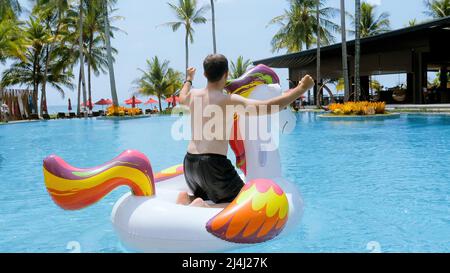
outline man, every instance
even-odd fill
[[[223,92],[228,78],[228,61],[225,56],[218,54],[207,56],[204,62],[204,75],[208,80],[206,88],[195,90],[190,90],[197,70],[190,67],[187,71],[187,78],[180,94],[180,103],[190,108],[191,116],[192,136],[184,162],[184,168],[186,181],[194,196],[190,196],[187,192],[180,193],[177,203],[181,205],[189,205],[197,207],[225,207],[237,197],[244,184],[230,160],[227,159],[229,138],[227,133],[232,130],[228,125],[232,123],[235,111],[226,111],[230,106],[243,108],[249,110],[254,107],[255,113],[267,114],[266,109],[270,110],[273,105],[279,109],[283,109],[288,106],[314,86],[314,80],[309,76],[305,76],[296,88],[278,97],[265,101],[250,100],[237,95],[231,95]],[[213,118],[217,119],[220,114],[222,128],[215,128],[216,133],[204,129],[207,124],[211,122]],[[216,205],[211,205],[206,202],[211,200]]]

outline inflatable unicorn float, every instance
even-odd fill
[[[252,119],[256,121],[265,117],[242,116],[235,118],[230,145],[237,158],[237,165],[242,171],[246,184],[235,200],[224,209],[212,208],[200,208],[177,205],[176,200],[180,192],[189,191],[183,173],[183,165],[175,166],[155,174],[147,157],[138,151],[127,151],[111,161],[101,166],[88,169],[74,168],[55,155],[46,158],[43,165],[45,184],[50,195],[56,204],[66,210],[79,210],[95,204],[119,186],[128,186],[132,191],[124,195],[114,206],[111,216],[112,224],[122,243],[131,250],[142,252],[212,252],[227,251],[265,242],[286,234],[298,225],[303,213],[303,204],[301,196],[295,186],[282,177],[279,151],[276,145],[268,150],[268,140],[248,140],[241,129]],[[226,88],[228,92],[252,99],[261,100],[279,96],[282,92],[277,74],[267,66],[258,65],[236,80],[230,82]],[[281,128],[285,132],[295,128],[296,119],[294,114],[289,110],[278,112]],[[269,133],[274,139],[279,133],[273,131]]]

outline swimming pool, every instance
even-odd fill
[[[281,149],[284,176],[296,183],[302,192],[305,200],[305,213],[302,224],[295,233],[275,241],[242,250],[238,252],[368,252],[372,251],[393,252],[450,252],[450,116],[434,115],[402,115],[400,119],[394,120],[362,122],[339,122],[318,120],[316,113],[306,113],[298,115],[298,126],[293,134],[282,136]],[[68,247],[80,245],[82,252],[125,252],[113,231],[109,218],[113,205],[128,189],[119,189],[94,206],[79,212],[67,212],[56,207],[50,199],[44,187],[41,167],[43,158],[52,153],[58,154],[73,165],[84,167],[104,163],[127,149],[136,149],[146,153],[156,171],[182,161],[187,143],[172,141],[170,133],[172,123],[176,119],[169,117],[155,117],[146,119],[122,121],[94,120],[67,120],[0,126],[0,252],[69,252]]]

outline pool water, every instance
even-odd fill
[[[314,113],[299,114],[297,128],[292,134],[281,137],[281,150],[284,176],[299,186],[305,201],[305,213],[302,223],[296,232],[274,241],[240,250],[237,252],[450,252],[450,116],[434,115],[402,115],[400,119],[383,121],[355,122],[321,121]],[[71,212],[64,211],[55,206],[48,195],[43,184],[42,159],[51,154],[57,154],[75,166],[88,167],[106,162],[127,149],[136,149],[146,153],[156,171],[182,161],[187,143],[173,141],[170,133],[174,117],[155,117],[146,119],[122,121],[94,120],[67,120],[0,126],[0,252],[126,252],[114,232],[109,218],[113,205],[128,189],[120,188],[99,203],[83,211]]]

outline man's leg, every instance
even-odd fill
[[[181,192],[178,196],[176,204],[181,205],[187,206],[191,204],[194,200],[195,198],[191,196],[186,192]]]

